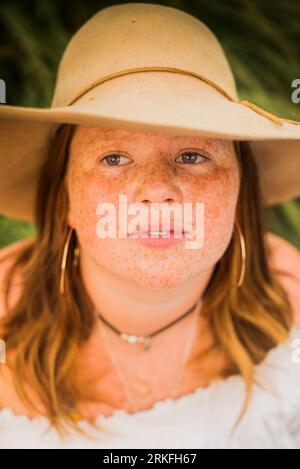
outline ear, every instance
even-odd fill
[[[300,326],[300,252],[297,248],[287,241],[279,236],[268,231],[266,240],[270,250],[269,259],[271,268],[275,273],[279,281],[287,292],[294,312],[294,326]]]

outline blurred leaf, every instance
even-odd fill
[[[33,236],[36,232],[35,225],[31,223],[23,221],[18,220],[0,215],[0,248],[5,246],[11,243],[19,240],[25,238]]]

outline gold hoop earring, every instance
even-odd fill
[[[241,269],[240,275],[238,281],[234,287],[239,288],[242,284],[244,280],[246,267],[246,245],[244,237],[241,229],[237,221],[236,223],[237,229],[239,237],[240,244],[241,258],[242,258]]]
[[[64,245],[62,260],[61,265],[60,286],[60,291],[61,295],[65,295],[65,274],[66,266],[68,251],[72,233],[74,229],[74,228],[70,227],[67,236],[66,241]],[[77,245],[74,251],[73,265],[75,268],[78,264],[79,254],[79,248]]]

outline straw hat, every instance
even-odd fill
[[[234,76],[219,41],[209,28],[196,17],[175,8],[156,4],[128,3],[103,8],[85,23],[74,35],[69,42],[60,61],[51,107],[46,109],[0,105],[0,149],[1,161],[0,184],[0,213],[26,220],[33,220],[38,176],[52,133],[59,123],[72,123],[84,125],[96,125],[178,135],[201,136],[249,141],[258,165],[263,189],[268,206],[300,194],[300,121],[279,118],[247,101],[239,101]]]

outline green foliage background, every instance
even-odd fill
[[[218,1],[196,0],[192,1],[172,0],[173,1],[149,2],[173,6],[199,17],[210,27],[221,41],[236,77],[240,98],[249,100],[270,111],[283,117],[300,120],[300,105],[293,104],[291,100],[291,82],[296,78],[300,78],[300,2],[293,0],[228,0]],[[11,0],[1,5],[0,16],[0,78],[5,80],[7,88],[7,104],[38,107],[50,107],[58,63],[66,45],[73,33],[88,19],[100,9],[106,6],[127,2],[116,2],[88,0],[57,0],[21,1]],[[266,215],[270,230],[284,237],[300,249],[300,197],[266,209]],[[0,247],[22,238],[33,235],[36,229],[33,224],[0,215]]]

